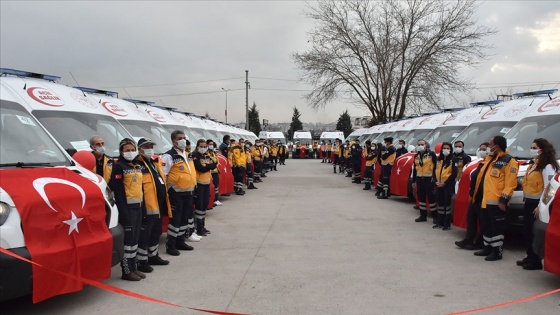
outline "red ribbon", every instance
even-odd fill
[[[248,314],[237,313],[233,313],[210,310],[195,308],[191,307],[187,307],[176,304],[153,298],[129,291],[120,288],[105,284],[100,282],[80,277],[77,277],[72,274],[67,273],[56,270],[51,269],[32,261],[18,255],[10,251],[0,247],[0,252],[20,260],[31,264],[48,270],[70,278],[74,279],[101,289],[138,299],[169,306],[184,308],[188,309],[212,314],[223,315],[246,315]]]

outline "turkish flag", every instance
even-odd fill
[[[379,179],[380,178],[382,165],[378,162],[375,165],[373,177],[373,185],[376,186],[378,185]]]
[[[33,261],[46,267],[92,280],[103,280],[110,277],[112,257],[112,238],[107,227],[104,197],[98,186],[93,182],[65,168],[35,168],[25,169],[3,170],[0,185],[12,198],[20,214],[25,242]],[[36,303],[56,295],[78,291],[84,287],[82,282],[33,265],[33,302]]]
[[[474,162],[468,163],[463,172],[458,185],[458,189],[453,207],[453,225],[465,229],[467,228],[467,214],[469,206],[469,202],[470,178],[471,173],[476,169],[482,160],[479,160]]]
[[[406,197],[408,196],[408,183],[412,170],[414,163],[415,153],[408,153],[398,157],[395,161],[391,172],[390,183],[390,193],[394,195]]]
[[[560,276],[560,192],[557,192],[554,199],[552,203],[552,210],[550,215],[550,219],[546,230],[545,237],[544,271],[545,270]]]
[[[362,180],[364,177],[366,165],[366,158],[363,156],[362,155],[361,162],[361,174],[360,176]]]
[[[219,175],[220,179],[219,186],[219,194],[222,195],[228,194],[234,192],[234,180],[232,172],[231,167],[228,160],[225,156],[220,153],[217,154],[219,161],[219,170],[220,174]]]

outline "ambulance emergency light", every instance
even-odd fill
[[[549,95],[550,98],[550,95],[558,91],[558,89],[550,89],[548,90],[544,90],[532,91],[528,92],[514,93],[513,96],[518,98],[526,96],[548,95]]]
[[[51,75],[49,75],[20,70],[5,68],[0,68],[0,75],[12,75],[20,77],[24,77],[35,78],[41,79],[54,82],[58,81],[62,77]]]
[[[118,94],[117,92],[101,90],[99,89],[90,88],[84,87],[76,86],[73,88],[75,88],[84,92],[86,92],[92,94],[99,94],[118,98]]]
[[[143,104],[152,106],[156,103],[155,102],[140,100],[128,98],[124,98],[123,100],[136,104]]]
[[[473,107],[485,105],[491,106],[492,105],[496,105],[503,102],[502,100],[491,100],[489,101],[484,101],[471,103],[469,104]]]

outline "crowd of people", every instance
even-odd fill
[[[154,271],[153,265],[169,265],[169,261],[162,258],[158,253],[159,240],[162,235],[162,217],[167,216],[169,220],[165,245],[167,254],[171,256],[179,256],[181,251],[190,251],[194,249],[188,242],[197,242],[211,233],[206,224],[206,211],[215,206],[222,206],[219,190],[220,155],[227,158],[234,177],[233,193],[240,196],[245,195],[244,187],[250,190],[257,188],[254,183],[260,183],[269,171],[277,171],[277,164],[285,165],[286,149],[284,145],[262,139],[256,140],[254,144],[243,139],[232,139],[229,135],[223,136],[223,143],[218,147],[212,139],[198,139],[193,147],[183,131],[177,130],[171,134],[172,148],[160,156],[155,155],[154,146],[158,145],[149,138],[140,138],[138,142],[128,138],[122,139],[119,145],[119,156],[115,159],[105,154],[105,144],[103,138],[94,135],[90,140],[90,146],[96,161],[94,172],[103,177],[114,194],[114,200],[119,212],[119,223],[124,227],[124,256],[121,262],[122,275],[121,279],[129,281],[139,281],[146,278],[146,274]],[[211,186],[214,185],[213,202],[211,204]]]
[[[470,175],[469,207],[467,214],[467,231],[465,239],[455,242],[460,249],[475,250],[474,255],[485,257],[485,261],[494,261],[502,259],[507,207],[518,185],[519,162],[509,154],[507,148],[507,140],[502,136],[495,136],[487,142],[481,143],[477,151],[477,156],[481,161],[477,168]],[[464,166],[471,162],[471,157],[463,151],[464,143],[460,141],[442,143],[440,153],[436,154],[425,140],[420,139],[414,148],[414,164],[412,168],[412,186],[420,215],[414,222],[425,222],[431,216],[434,229],[450,230],[453,216],[451,199],[455,193],[456,182],[460,180]],[[393,137],[383,138],[384,143],[372,143],[368,140],[362,148],[359,140],[352,141],[337,139],[332,147],[332,160],[330,155],[320,163],[333,163],[333,174],[338,172],[352,178],[352,182],[360,184],[363,179],[365,185],[364,190],[372,190],[374,169],[380,167],[380,173],[376,189],[376,198],[385,199],[390,197],[389,187],[393,165],[398,156],[408,153],[404,140],[398,140],[397,145],[393,145]],[[533,141],[530,151],[532,159],[528,163],[528,167],[522,182],[524,201],[524,225],[523,232],[527,256],[515,263],[527,270],[540,270],[543,266],[540,258],[533,250],[533,224],[538,214],[538,205],[540,197],[550,181],[560,170],[555,149],[551,143],[545,139],[539,138]],[[361,168],[365,160],[365,168],[363,174]]]

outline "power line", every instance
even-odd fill
[[[251,88],[251,90],[271,91],[283,91],[300,92],[309,92],[314,90],[295,89],[275,89],[257,88]]]
[[[135,96],[135,97],[140,98],[149,98],[164,97],[183,96],[193,95],[206,94],[223,93],[223,91],[221,90],[215,90],[213,91],[196,92],[190,93],[168,94],[156,95],[139,96]],[[237,91],[244,90],[246,89],[231,89],[228,91]]]
[[[300,82],[300,80],[290,79],[273,78],[259,77],[251,77],[251,79],[257,79],[270,80],[283,81],[287,81]]]
[[[198,81],[194,81],[178,83],[155,84],[147,85],[124,86],[102,87],[105,88],[109,89],[124,88],[133,88],[150,87],[167,86],[178,85],[182,85],[199,83],[203,83],[221,81],[233,80],[237,79],[241,79],[244,77],[234,77],[232,78],[216,79],[210,80]]]

